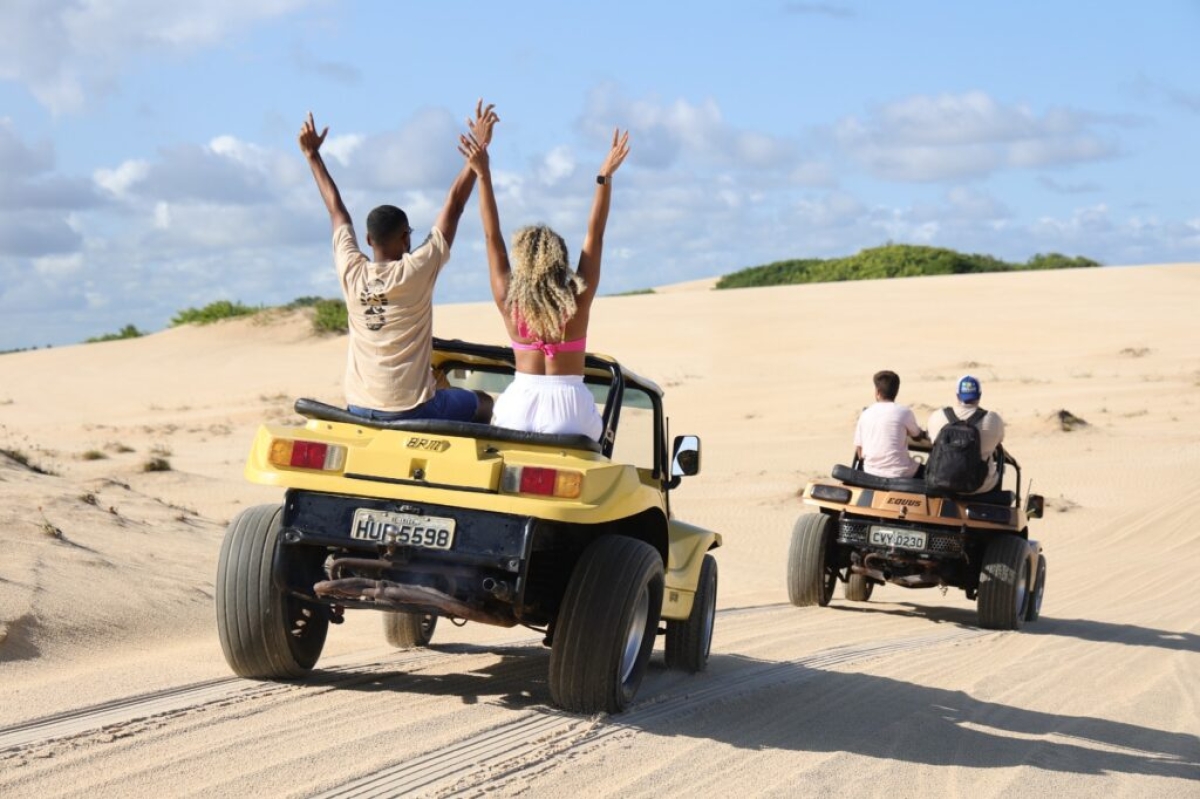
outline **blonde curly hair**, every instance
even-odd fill
[[[564,239],[546,225],[534,225],[521,228],[513,234],[511,250],[511,272],[505,301],[506,309],[515,325],[519,327],[522,319],[530,335],[544,341],[562,341],[565,325],[574,315],[577,309],[576,296],[586,290],[585,283],[571,267]]]

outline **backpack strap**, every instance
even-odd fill
[[[957,417],[952,410],[951,407],[948,406],[943,409],[948,422],[952,424],[959,421]]]
[[[972,426],[977,426],[986,415],[989,412],[982,408],[977,408],[968,418],[963,421]]]

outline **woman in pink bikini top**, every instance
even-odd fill
[[[576,269],[572,269],[564,239],[545,224],[522,227],[513,235],[511,264],[501,231],[487,149],[468,135],[461,136],[459,149],[477,175],[480,209],[487,250],[492,293],[512,343],[518,376],[582,376],[589,314],[599,282],[603,241],[611,200],[613,176],[629,153],[628,134],[615,130],[610,149],[598,172],[589,222]],[[493,423],[500,424],[502,415],[498,403]],[[592,401],[580,377],[579,389]],[[530,380],[518,380],[528,389]],[[534,422],[523,420],[525,430]],[[579,405],[585,404],[581,393]]]

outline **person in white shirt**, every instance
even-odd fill
[[[911,457],[908,451],[908,438],[921,439],[924,435],[910,407],[895,403],[901,380],[895,372],[885,370],[876,373],[873,378],[875,389],[875,402],[863,410],[857,422],[854,439],[856,455],[861,461],[863,472],[882,477],[921,477],[924,465]]]

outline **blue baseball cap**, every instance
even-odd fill
[[[957,387],[957,397],[961,403],[974,403],[978,402],[981,396],[981,387],[979,381],[974,377],[969,375],[965,375],[959,379]]]

